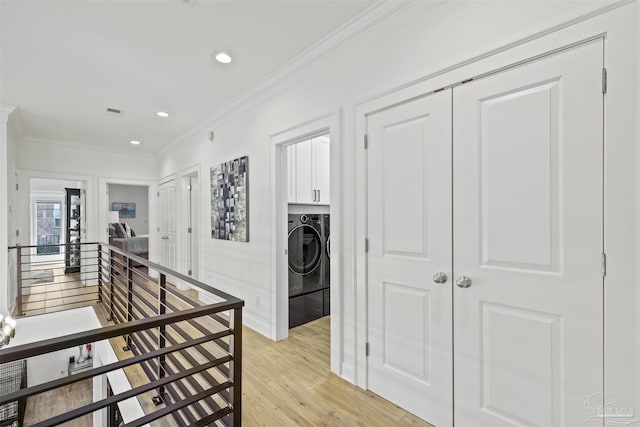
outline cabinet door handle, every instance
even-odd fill
[[[317,201],[320,202],[321,198],[320,194],[320,190],[317,190],[318,196]]]
[[[313,192],[313,202],[316,202],[317,200],[316,201],[317,197],[317,190],[314,189]]]

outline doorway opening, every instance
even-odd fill
[[[176,212],[176,180],[173,176],[172,178],[160,184],[158,195],[158,230],[160,238],[159,241],[159,263],[165,267],[175,271],[177,267],[177,235]]]
[[[66,188],[84,189],[84,182],[52,179],[30,178],[30,209],[31,215],[30,244],[38,246],[32,256],[32,262],[37,262],[43,264],[52,264],[64,262],[65,251],[63,246],[67,241]]]
[[[293,328],[330,314],[330,139],[329,133],[325,133],[286,146],[287,166],[287,195],[288,213],[287,230],[288,248],[288,296],[289,328]]]
[[[22,273],[22,278],[19,302],[23,315],[30,315],[61,310],[74,306],[87,305],[93,302],[94,285],[84,272],[88,261],[80,244],[86,242],[86,222],[85,181],[39,178],[29,178],[29,218],[30,222],[28,241],[31,248],[23,249],[18,266]]]
[[[324,257],[326,278],[316,280],[320,285],[308,290],[316,296],[315,307],[324,313],[324,303],[327,302],[326,312],[332,314],[325,320],[318,320],[329,324],[331,371],[339,374],[341,370],[342,343],[341,338],[342,323],[341,308],[342,300],[340,279],[341,275],[339,258],[340,248],[341,201],[339,184],[341,180],[340,137],[340,111],[311,121],[271,137],[272,151],[272,216],[275,222],[271,237],[274,247],[273,256],[271,335],[276,341],[289,337],[290,317],[289,304],[290,300],[289,277],[291,270],[299,269],[300,273],[305,274],[306,257]],[[289,236],[295,227],[289,223],[291,213],[298,222],[297,226],[312,226],[299,228],[292,236],[299,250],[297,259],[292,259],[295,268],[290,269]],[[314,154],[313,141],[317,141],[314,156],[326,165],[322,172],[318,169],[315,178],[313,174],[312,159]],[[325,299],[323,283],[327,283]],[[305,255],[305,241],[307,246]]]
[[[107,187],[108,200],[107,209],[109,244],[113,245],[148,260],[149,254],[149,186],[109,183]]]
[[[110,183],[108,186],[108,197],[109,223],[115,222],[116,218],[119,223],[128,225],[136,236],[148,236],[149,232],[149,186],[118,184]]]
[[[181,193],[182,201],[181,205],[182,231],[181,235],[180,266],[180,272],[187,276],[197,280],[199,276],[198,249],[199,223],[200,214],[199,210],[200,192],[199,175],[197,170],[184,174],[181,179]]]

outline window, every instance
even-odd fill
[[[61,209],[62,203],[58,201],[37,201],[35,206],[36,214],[36,223],[37,243],[38,247],[36,253],[39,255],[45,255],[58,254],[62,251],[60,250],[61,232]]]

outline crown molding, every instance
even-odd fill
[[[576,17],[536,32],[532,34],[466,59],[455,63],[407,82],[400,85],[395,85],[378,92],[367,95],[355,101],[354,105],[362,105],[418,85],[440,76],[480,61],[541,38],[596,17],[607,13],[619,8],[640,1],[638,0],[613,0],[613,1],[601,7]]]
[[[3,113],[7,114],[7,115],[13,112],[17,107],[15,106],[3,104],[0,104],[0,112]]]
[[[23,141],[57,146],[61,147],[72,148],[76,150],[81,150],[115,155],[131,157],[132,155],[152,158],[156,160],[156,156],[153,152],[135,150],[131,151],[130,150],[110,148],[102,146],[94,145],[88,143],[76,142],[39,137],[24,135],[20,139]]]
[[[386,0],[376,3],[320,40],[276,70],[242,92],[231,100],[209,114],[207,118],[188,131],[158,149],[156,153],[165,153],[173,147],[190,139],[199,134],[204,133],[210,128],[218,124],[226,117],[246,107],[262,102],[264,98],[260,96],[280,86],[321,60],[351,43],[366,33],[386,22],[406,9],[422,0]]]
[[[19,107],[15,106],[5,105],[0,105],[0,113],[5,121],[6,121],[7,125],[11,124],[15,131],[18,138],[21,138],[23,134],[22,121],[20,115],[20,111]],[[9,119],[12,114],[15,118],[10,123]]]
[[[15,130],[18,138],[22,138],[23,134],[24,134],[23,130],[21,114],[20,113],[21,111],[19,107],[16,107],[11,114],[13,114],[14,118],[11,123],[12,123]]]

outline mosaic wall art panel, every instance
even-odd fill
[[[212,238],[244,242],[249,242],[249,205],[248,196],[249,192],[248,169],[248,155],[210,168],[211,185],[211,216]]]

